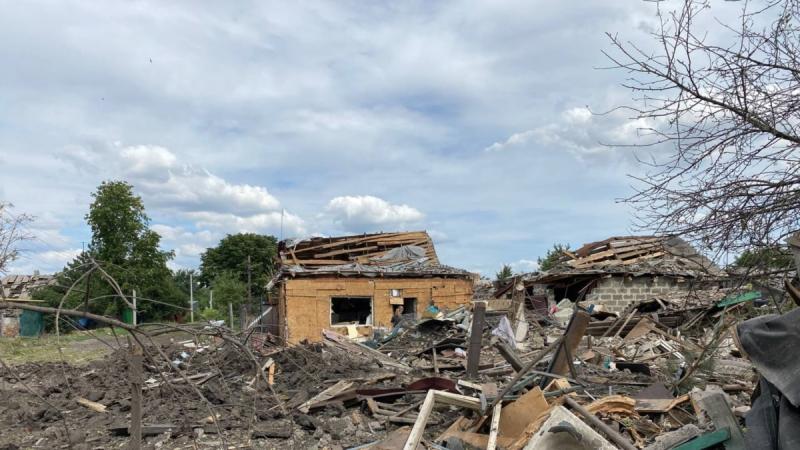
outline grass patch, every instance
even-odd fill
[[[16,365],[33,362],[50,362],[63,360],[71,364],[81,365],[99,359],[111,352],[110,348],[98,339],[101,339],[116,347],[116,342],[109,328],[90,331],[76,331],[61,335],[60,339],[53,334],[44,335],[37,338],[18,337],[14,338],[0,338],[0,356],[8,364]],[[128,333],[121,329],[116,329],[117,336],[123,337]]]

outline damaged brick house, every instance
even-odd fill
[[[572,252],[568,252],[558,266],[548,271],[528,277],[525,283],[531,298],[546,296],[548,302],[557,302],[565,298],[584,301],[588,304],[602,305],[604,311],[621,312],[630,304],[674,291],[689,290],[710,283],[715,283],[724,273],[707,258],[696,251],[690,244],[678,237],[629,236],[611,238],[587,244]]]
[[[474,275],[469,272],[440,264],[432,241],[426,232],[421,232],[385,233],[323,238],[318,237],[295,242],[282,241],[279,245],[280,270],[276,280],[278,295],[278,320],[281,337],[292,343],[321,340],[321,330],[329,329],[354,337],[369,337],[375,327],[391,328],[391,320],[394,310],[403,305],[405,315],[419,316],[428,306],[434,305],[444,312],[471,303]]]
[[[31,299],[32,292],[37,289],[55,283],[55,277],[51,275],[42,275],[36,272],[32,275],[8,275],[0,278],[0,300],[12,301],[18,303],[39,303],[40,301]],[[6,337],[27,336],[37,336],[42,332],[43,326],[41,313],[16,309],[0,310],[0,336]]]

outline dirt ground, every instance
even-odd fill
[[[181,335],[158,336],[157,343],[146,351],[155,356],[159,350],[169,358],[144,358],[143,422],[146,427],[168,425],[166,429],[144,436],[145,448],[325,448],[338,449],[374,441],[385,434],[382,424],[371,424],[357,411],[347,414],[339,407],[332,407],[307,415],[296,412],[296,406],[329,386],[332,378],[356,378],[371,370],[364,362],[325,350],[317,344],[273,354],[277,368],[274,395],[262,385],[249,386],[255,373],[249,360],[227,346],[211,341],[201,344],[199,349],[180,342]],[[129,354],[124,339],[116,340],[109,334],[102,340],[78,335],[61,338],[60,345],[54,337],[2,343],[4,365],[0,366],[0,449],[35,448],[71,448],[75,449],[122,448],[128,444],[127,429],[130,422],[131,389],[127,379]],[[196,390],[179,380],[169,364],[176,364],[187,374],[210,375],[209,380],[196,385]],[[81,404],[84,399],[102,405],[106,410],[100,413]],[[287,408],[284,414],[278,406],[279,400]],[[169,374],[170,383],[164,383],[163,374]]]

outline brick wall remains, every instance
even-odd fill
[[[611,276],[613,277],[600,279],[586,297],[585,303],[602,305],[606,311],[621,313],[629,304],[649,299],[654,296],[670,292],[688,289],[688,283],[679,283],[675,278],[660,276],[645,276],[628,278],[621,276]]]
[[[372,322],[374,326],[391,328],[392,305],[390,303],[390,289],[401,289],[403,298],[417,298],[417,315],[432,303],[441,310],[446,311],[471,303],[473,290],[473,280],[467,279],[432,278],[405,279],[331,278],[305,278],[289,279],[284,282],[281,303],[279,307],[280,321],[289,343],[296,343],[306,339],[310,341],[320,341],[322,329],[332,329],[346,333],[346,329],[331,326],[330,302],[331,297],[372,297],[373,301]],[[357,326],[359,334],[365,336],[371,335],[372,326]]]

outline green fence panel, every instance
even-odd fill
[[[20,317],[20,336],[27,337],[38,337],[43,332],[44,326],[43,315],[41,312],[24,310]]]

